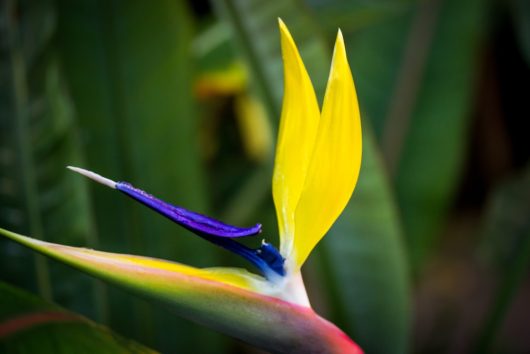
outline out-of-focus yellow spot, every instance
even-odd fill
[[[266,160],[272,152],[272,136],[271,127],[265,109],[259,100],[249,93],[248,80],[248,76],[244,67],[238,62],[234,62],[228,67],[214,71],[206,72],[200,75],[195,84],[195,90],[197,97],[208,100],[217,97],[225,97],[229,96],[234,97],[234,112],[241,136],[244,152],[250,159],[256,162],[260,162]],[[212,144],[212,139],[205,139],[205,143],[209,148],[207,151],[208,155],[212,155],[216,149],[215,144]]]
[[[235,107],[236,118],[241,131],[241,135],[244,149],[248,157],[253,160],[259,162],[266,160],[272,151],[272,134],[271,129],[266,112],[261,102],[251,95],[246,93],[236,96]]]
[[[201,74],[196,81],[194,89],[198,98],[208,98],[212,97],[234,95],[242,92],[247,89],[247,74],[242,64],[236,62],[224,69],[208,72]]]

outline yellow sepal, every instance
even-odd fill
[[[276,208],[280,234],[280,253],[289,260],[297,243],[302,240],[295,240],[294,219],[294,213],[300,197],[306,176],[316,136],[320,113],[314,90],[307,72],[292,37],[284,23],[279,20],[284,71],[284,97],[276,151],[273,179],[273,197]]]

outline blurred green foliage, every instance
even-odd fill
[[[524,133],[527,97],[513,82],[524,85],[530,77],[529,58],[530,8],[524,0],[501,3],[490,0],[365,1],[317,0],[241,0],[183,1],[6,0],[0,4],[0,227],[53,242],[163,258],[198,266],[247,265],[124,198],[67,172],[65,165],[79,165],[119,180],[126,180],[166,200],[241,225],[262,221],[267,239],[278,237],[270,189],[274,146],[262,147],[261,158],[251,157],[245,145],[271,130],[276,134],[282,97],[282,71],[277,21],[280,16],[290,28],[322,102],[336,28],[342,28],[363,114],[364,152],[359,184],[347,208],[304,269],[310,297],[317,311],[341,327],[369,353],[434,353],[457,352],[524,353],[530,351],[530,341],[523,334],[530,309],[524,300],[529,294],[528,269],[530,256],[528,144]],[[171,315],[160,306],[135,297],[0,239],[0,280],[32,292],[110,327],[117,332],[163,352],[255,352],[241,344]],[[263,107],[238,110],[238,101],[259,98]],[[14,302],[1,301],[0,313],[24,308]],[[2,285],[0,296],[26,297]],[[265,111],[267,121],[258,120]]]
[[[154,353],[156,352],[130,340],[125,339],[112,333],[107,329],[88,320],[77,314],[67,312],[56,305],[48,303],[35,295],[29,294],[2,283],[0,287],[0,320],[2,324],[0,332],[0,352],[5,353],[45,353],[49,352],[60,353],[91,353],[95,351],[106,354],[119,353]]]

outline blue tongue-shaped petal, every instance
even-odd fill
[[[183,208],[163,201],[142,190],[136,188],[126,182],[116,182],[115,188],[152,209],[157,212],[200,236],[208,236],[233,238],[257,235],[261,232],[261,224],[257,224],[251,227],[247,228],[238,227],[226,224],[222,222],[198,213],[193,212]]]
[[[217,245],[233,252],[245,258],[260,270],[265,277],[269,279],[285,275],[284,259],[275,247],[263,241],[261,246],[257,249],[251,249],[233,240],[234,238],[257,235],[261,232],[261,225],[257,224],[248,228],[236,227],[211,218],[165,202],[137,188],[126,182],[116,182],[90,171],[75,167],[68,166],[68,168],[113,189],[117,189],[132,198],[138,201],[203,238]]]

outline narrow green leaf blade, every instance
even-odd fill
[[[462,171],[471,119],[471,111],[475,81],[478,71],[477,58],[484,34],[487,28],[484,24],[488,1],[476,0],[463,2],[456,0],[446,0],[441,2],[438,23],[433,38],[415,104],[412,110],[403,148],[395,174],[396,193],[400,207],[413,270],[419,270],[442,226],[446,219],[447,213],[455,194]]]

